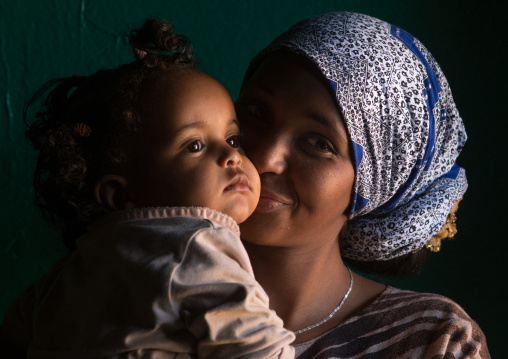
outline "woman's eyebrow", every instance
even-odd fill
[[[343,131],[339,130],[345,126],[341,123],[335,124],[335,120],[331,121],[326,117],[319,114],[313,113],[309,113],[308,116],[310,119],[322,125],[339,137],[339,140],[343,141],[348,142],[348,140],[345,129],[345,127]],[[339,121],[343,121],[340,118]]]
[[[240,96],[240,98],[242,94],[248,94],[249,96],[254,95],[264,95],[273,96],[274,92],[270,85],[264,81],[255,81],[257,82],[253,82],[243,90]]]

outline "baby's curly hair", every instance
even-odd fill
[[[94,200],[94,184],[101,176],[114,170],[120,175],[131,159],[133,151],[131,142],[143,129],[147,118],[141,94],[146,89],[164,73],[174,73],[197,70],[191,43],[183,36],[174,33],[171,25],[161,20],[147,19],[141,28],[131,31],[129,40],[137,60],[114,69],[101,70],[88,77],[76,75],[50,81],[33,96],[25,108],[24,119],[29,128],[25,134],[39,152],[33,179],[35,190],[35,203],[43,212],[50,223],[62,233],[63,242],[68,249],[75,249],[75,239],[83,233],[91,222],[107,210]],[[28,119],[28,109],[47,94],[41,109],[36,114],[36,120],[32,124]]]

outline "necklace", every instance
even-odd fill
[[[353,276],[351,271],[348,267],[350,278],[350,285],[348,290],[339,305],[326,317],[320,321],[314,324],[294,332],[295,335],[299,334],[317,327],[323,324],[333,317],[341,308],[349,295],[352,289],[353,285]]]

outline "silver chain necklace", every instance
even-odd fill
[[[295,331],[294,334],[296,335],[312,329],[317,327],[323,324],[329,320],[340,310],[350,293],[352,289],[353,285],[353,276],[351,271],[348,267],[350,278],[350,285],[348,290],[339,305],[326,317],[320,321],[314,324],[302,329]]]

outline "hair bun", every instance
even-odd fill
[[[129,39],[135,58],[139,60],[144,59],[147,55],[162,56],[169,57],[173,63],[184,62],[194,62],[192,46],[189,40],[184,36],[175,33],[171,24],[163,20],[151,19],[146,19],[143,25],[138,29],[131,31]],[[149,56],[154,62],[156,59]]]

